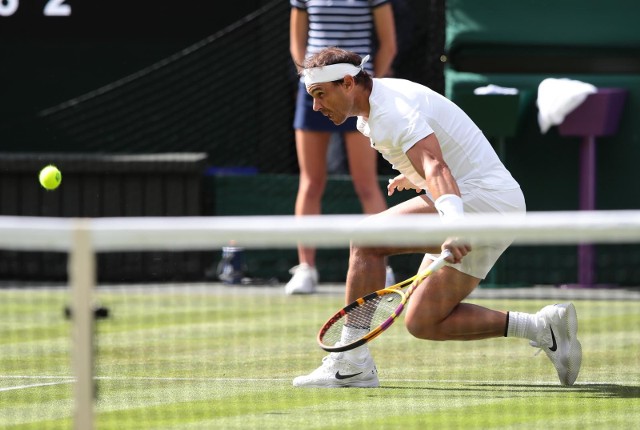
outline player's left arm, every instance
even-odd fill
[[[417,173],[425,179],[428,190],[434,200],[434,204],[443,220],[454,220],[463,217],[463,211],[461,195],[457,182],[444,159],[439,142],[435,134],[431,133],[412,146],[406,153]],[[469,244],[458,238],[449,238],[442,244],[442,249],[449,249],[452,253],[451,262],[458,263],[471,249]]]
[[[443,157],[439,142],[435,134],[431,133],[412,146],[406,153],[417,173],[425,179],[429,191],[435,201],[440,197],[446,194],[452,194],[460,197],[461,195],[456,181]]]

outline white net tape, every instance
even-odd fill
[[[0,217],[0,249],[68,251],[73,247],[73,232],[82,229],[89,230],[93,247],[96,252],[147,250],[212,249],[227,245],[232,241],[241,246],[249,248],[288,248],[300,243],[322,247],[346,247],[353,240],[366,245],[415,245],[436,244],[453,235],[466,238],[472,243],[483,243],[513,239],[515,244],[557,244],[636,243],[640,241],[640,211],[622,210],[618,211],[531,212],[524,216],[468,215],[458,223],[443,225],[435,215],[388,217],[365,217],[361,215],[333,215],[298,217],[290,216],[188,217],[135,217],[83,219],[32,217]]]

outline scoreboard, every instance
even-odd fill
[[[218,30],[260,7],[266,0],[246,0],[222,6],[220,2],[209,0],[0,0],[0,34],[19,36],[108,36],[164,36],[168,37],[195,36]]]
[[[177,53],[241,20],[272,0],[246,0],[224,5],[214,0],[0,0],[0,82],[4,83],[0,101],[0,135],[4,151],[20,151],[44,147],[54,151],[58,144],[49,137],[48,131],[38,118],[40,112],[96,90],[140,71]]]
[[[72,13],[71,5],[65,0],[46,0],[42,6],[42,14],[45,16],[70,16]],[[0,16],[11,16],[16,14],[20,6],[20,0],[3,0],[0,4]]]
[[[40,110],[73,98],[134,73],[184,49],[197,42],[224,29],[273,0],[246,0],[225,5],[224,10],[220,2],[209,0],[0,0],[0,82],[5,83],[0,101],[0,131],[5,130],[11,120],[25,122],[17,117],[33,115]]]

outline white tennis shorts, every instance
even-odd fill
[[[494,213],[498,214],[511,213],[525,215],[526,211],[525,200],[521,189],[498,191],[475,188],[470,190],[461,190],[465,213]],[[473,246],[471,251],[464,257],[461,263],[447,265],[467,274],[483,280],[512,241],[489,244]],[[424,259],[434,260],[440,255],[434,254],[425,254]]]

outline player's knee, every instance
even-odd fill
[[[431,324],[430,323],[411,316],[407,315],[404,320],[405,326],[409,333],[413,336],[419,339],[426,340],[442,340],[439,334],[437,325]]]
[[[357,259],[361,260],[373,257],[383,257],[386,255],[383,248],[377,247],[365,247],[357,245],[352,243],[350,247],[350,259]]]

